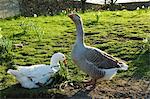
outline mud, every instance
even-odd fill
[[[67,85],[64,89],[65,92],[69,99],[100,99],[117,98],[123,98],[135,99],[139,98],[144,99],[150,99],[150,81],[143,80],[127,79],[114,79],[110,81],[106,81],[98,82],[96,86],[93,90],[89,91],[88,91],[83,87],[81,85],[77,85],[73,86]],[[75,88],[75,86],[80,86],[79,88]]]

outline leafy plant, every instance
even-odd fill
[[[3,37],[1,37],[0,40],[0,52],[3,53],[7,53],[11,52],[12,48],[12,41],[10,39]]]
[[[99,21],[100,15],[98,14],[96,14],[96,23],[100,22]]]
[[[0,65],[4,64],[8,65],[12,64],[12,57],[13,59],[12,54],[12,41],[10,39],[3,37],[1,38],[0,39],[0,55],[1,53],[0,60]]]
[[[65,66],[61,65],[61,68],[59,72],[60,75],[65,78],[68,79],[68,70]]]
[[[150,49],[150,38],[147,38],[143,40],[143,44],[144,42],[143,47],[145,51],[146,51]]]
[[[30,25],[24,22],[24,21],[22,22],[21,22],[20,26],[23,31],[24,35],[25,34],[28,32]]]
[[[43,37],[44,32],[40,27],[36,26],[35,26],[33,23],[32,28],[36,34],[36,35],[38,39],[38,41],[41,41]]]
[[[43,36],[44,32],[41,28],[36,25],[31,21],[30,23],[27,23],[23,21],[24,22],[21,22],[20,26],[23,31],[23,34],[27,34],[25,33],[32,31],[36,34],[36,36],[38,39],[38,41],[41,41]]]

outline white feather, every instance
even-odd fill
[[[101,79],[106,80],[111,80],[116,74],[118,69],[116,68],[112,68],[114,69],[103,69],[101,70],[105,71],[105,76]]]

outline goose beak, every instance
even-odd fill
[[[66,58],[63,62],[66,67],[67,63]]]

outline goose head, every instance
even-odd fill
[[[77,14],[73,13],[74,14],[68,14],[68,18],[69,16],[71,19],[76,25],[81,24],[81,22],[82,18]]]
[[[66,59],[65,55],[59,52],[54,54],[53,54],[51,58],[51,63],[50,63],[52,66],[59,65],[59,63],[60,61],[64,63],[66,66],[67,62],[66,64]]]

